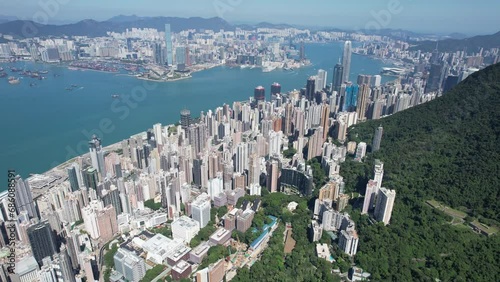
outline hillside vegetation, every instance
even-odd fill
[[[443,281],[496,281],[500,275],[500,242],[498,234],[489,238],[475,233],[463,224],[451,224],[451,217],[428,206],[424,200],[435,199],[468,214],[469,222],[475,219],[488,224],[497,224],[500,219],[500,146],[500,63],[474,74],[444,96],[435,100],[383,119],[354,126],[350,131],[349,140],[371,142],[376,127],[382,125],[384,129],[381,150],[373,154],[369,154],[365,163],[346,162],[341,169],[341,174],[346,178],[347,188],[364,194],[365,183],[372,177],[373,160],[377,158],[384,162],[385,172],[383,186],[398,191],[390,226],[384,227],[380,224],[370,225],[366,216],[357,216],[360,239],[359,250],[356,260],[360,266],[373,273],[373,279],[387,281],[432,281],[437,278]]]

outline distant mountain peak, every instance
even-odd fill
[[[189,18],[171,17],[141,17],[134,15],[128,16],[124,15],[120,15],[105,21],[98,21],[91,19],[86,19],[76,23],[59,25],[50,25],[36,24],[37,28],[37,33],[31,36],[87,36],[94,37],[105,36],[107,32],[123,32],[127,29],[134,28],[154,28],[158,30],[164,30],[166,22],[172,25],[172,31],[177,32],[189,29],[201,29],[218,31],[222,29],[227,30],[234,30],[234,26],[219,17],[208,18],[194,17]],[[0,23],[0,34],[7,34],[20,38],[24,37],[23,28],[25,21],[16,20],[3,23]]]

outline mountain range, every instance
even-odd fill
[[[44,25],[30,21],[16,20],[3,23],[0,24],[0,33],[11,35],[18,38],[41,36],[88,36],[92,37],[105,36],[107,32],[123,32],[127,29],[134,28],[154,28],[160,30],[164,30],[167,23],[171,24],[172,32],[178,32],[189,29],[198,29],[213,30],[217,31],[222,29],[227,30],[234,30],[234,27],[224,20],[218,17],[212,18],[207,18],[193,17],[189,18],[167,17],[149,17],[145,18],[134,16],[117,16],[105,21],[83,20],[76,23],[59,25]],[[35,29],[37,32],[30,32]],[[28,29],[28,33],[24,32]]]
[[[487,49],[500,47],[500,32],[490,35],[481,35],[468,38],[458,39],[454,38],[436,41],[431,41],[413,42],[414,46],[410,49],[415,50],[421,50],[426,52],[430,52],[436,49],[436,46],[438,46],[438,50],[442,52],[453,52],[457,51],[478,52],[480,47]]]
[[[219,17],[208,18],[194,17],[189,18],[171,17],[144,17],[133,15],[119,15],[104,21],[98,21],[90,19],[80,21],[75,23],[63,24],[42,24],[31,21],[19,20],[14,17],[0,15],[0,34],[12,35],[16,38],[20,38],[40,36],[44,37],[51,36],[87,36],[91,37],[106,36],[107,32],[123,32],[127,29],[136,28],[154,28],[160,30],[164,30],[165,24],[170,23],[173,32],[177,32],[188,29],[221,31],[221,29],[229,31],[234,31],[237,27],[245,30],[253,30],[257,28],[274,28],[278,29],[293,28],[302,28],[298,26],[286,24],[275,24],[267,22],[263,22],[255,24],[243,24],[235,25],[230,23]],[[439,51],[455,51],[466,50],[470,52],[476,51],[481,47],[487,48],[500,47],[500,32],[492,35],[481,35],[468,38],[464,35],[459,33],[455,33],[448,35],[448,39],[436,41],[432,40],[413,42],[412,50],[433,51],[438,41]],[[377,31],[363,30],[364,33],[391,37],[397,39],[403,39],[423,37],[426,38],[432,38],[433,36],[416,33],[410,31],[398,29],[382,29]],[[347,31],[340,29],[323,28],[322,30],[331,31]]]

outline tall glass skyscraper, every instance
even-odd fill
[[[335,65],[334,69],[333,80],[333,90],[339,92],[340,92],[340,89],[343,82],[343,73],[344,69],[341,63],[339,61],[339,63]]]
[[[30,218],[38,218],[38,213],[32,196],[31,189],[27,180],[23,180],[19,175],[15,177],[16,191],[15,189],[16,199],[15,204],[18,214],[22,211],[26,211]]]
[[[343,82],[349,81],[350,70],[351,62],[352,49],[352,45],[351,41],[346,41],[344,45],[344,48],[342,60],[342,64],[344,69],[343,74]]]
[[[173,48],[172,39],[171,28],[170,24],[165,24],[165,38],[167,53],[167,64],[170,66],[174,65],[173,64]]]
[[[348,111],[350,112],[355,111],[357,104],[357,99],[359,90],[359,86],[357,85],[350,85],[346,87],[345,94],[345,101],[343,111]]]
[[[33,255],[38,263],[42,266],[42,259],[48,256],[51,256],[57,253],[58,251],[55,239],[49,224],[48,221],[42,221],[42,222],[35,224],[31,226],[27,229],[27,233],[30,243]]]

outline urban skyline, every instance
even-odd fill
[[[440,129],[416,115],[420,111],[430,117],[466,85],[500,64],[500,47],[475,46],[469,49],[451,51],[437,46],[432,51],[416,48],[410,39],[350,32],[267,28],[251,30],[179,30],[168,22],[159,28],[133,28],[120,32],[106,32],[104,36],[59,36],[24,38],[2,35],[0,46],[0,77],[10,89],[25,87],[36,93],[35,86],[60,77],[54,70],[27,69],[26,62],[42,66],[52,65],[79,73],[97,71],[114,83],[120,75],[143,81],[143,87],[132,88],[132,95],[115,92],[107,93],[108,100],[128,111],[138,106],[138,92],[148,93],[152,86],[186,80],[167,101],[182,100],[186,105],[175,109],[176,122],[155,120],[141,131],[129,130],[127,137],[107,146],[103,145],[112,121],[84,135],[83,150],[44,173],[24,175],[13,170],[8,171],[8,190],[0,194],[0,281],[47,282],[185,280],[217,282],[256,280],[267,274],[270,281],[302,281],[312,277],[319,281],[408,280],[416,274],[431,279],[453,280],[463,269],[454,265],[459,255],[445,256],[432,243],[441,243],[444,251],[450,241],[496,233],[500,229],[492,214],[485,223],[469,217],[477,210],[456,211],[440,203],[452,204],[445,195],[431,192],[433,174],[443,162],[412,152],[420,149],[455,156],[432,139],[428,145],[417,134]],[[232,73],[280,73],[292,80],[265,80],[245,88],[245,99],[226,97],[226,101],[215,106],[203,104],[201,112],[182,92],[200,77],[191,75],[210,69],[227,69],[226,78],[206,77],[201,81],[223,87]],[[336,41],[341,51],[330,58],[326,67],[315,65],[308,54],[310,45],[327,45]],[[388,63],[372,72],[356,67],[356,59],[362,56]],[[406,138],[424,144],[405,148],[405,154],[391,156],[397,138]],[[414,176],[394,173],[414,161],[422,161],[410,171]],[[226,12],[234,12],[251,4],[232,1]],[[62,92],[69,97],[82,88],[74,83]],[[417,257],[432,260],[432,264],[411,264]],[[485,264],[492,264],[492,254],[478,259]],[[403,130],[406,122],[390,123],[397,118],[405,119],[411,129]],[[419,247],[409,247],[416,234]],[[277,1],[259,8],[276,8]],[[333,56],[332,47],[320,58]],[[101,14],[111,7],[109,3],[101,6]],[[469,149],[450,142],[450,148]],[[393,248],[378,248],[387,241]],[[340,9],[354,6],[336,3]],[[84,11],[86,3],[74,5]],[[412,227],[422,232],[404,232]],[[400,253],[407,255],[404,261],[399,260]],[[491,274],[478,271],[481,278]],[[452,220],[432,207],[450,215]],[[433,223],[440,227],[427,230]],[[201,5],[190,11],[207,8]],[[24,3],[27,11],[32,2]]]
[[[429,0],[422,1],[390,0],[385,2],[371,1],[365,1],[361,4],[352,2],[315,0],[306,3],[294,0],[291,6],[289,1],[232,1],[222,0],[208,1],[198,0],[187,3],[176,2],[174,6],[165,4],[157,0],[150,0],[146,5],[129,2],[124,8],[122,1],[108,1],[104,2],[92,1],[78,2],[74,1],[53,6],[40,4],[37,0],[28,0],[19,5],[9,2],[1,3],[6,9],[1,13],[9,17],[32,20],[45,21],[52,23],[68,23],[88,19],[93,19],[101,21],[120,15],[136,15],[146,17],[168,16],[173,17],[220,17],[232,23],[246,23],[271,22],[276,24],[281,23],[305,26],[328,27],[356,30],[366,28],[371,20],[380,23],[382,28],[403,29],[416,32],[436,34],[464,33],[468,35],[489,34],[497,32],[500,21],[494,12],[500,9],[500,4],[496,1],[490,0],[481,2],[489,9],[477,9],[477,5],[473,2],[463,0],[457,1],[448,0],[437,2]],[[247,12],[254,9],[259,6],[259,13],[252,13],[251,18]],[[427,21],[421,21],[422,16],[426,17]],[[436,21],[440,22],[439,26],[434,25]],[[43,17],[38,12],[46,13]],[[318,5],[323,8],[317,10]],[[465,21],[462,19],[474,19]]]

